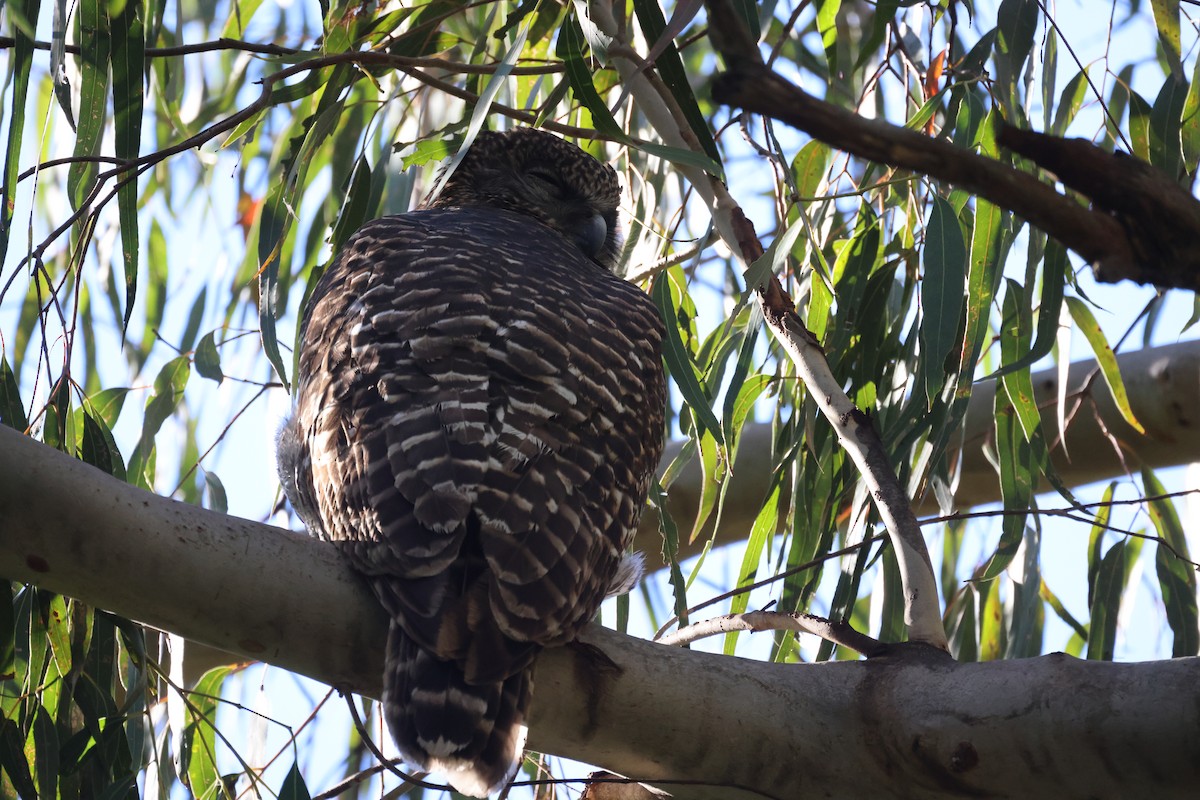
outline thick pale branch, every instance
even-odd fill
[[[836,381],[818,344],[793,310],[771,309],[764,300],[765,317],[770,328],[791,358],[811,397],[835,430],[839,441],[856,465],[873,498],[877,510],[887,530],[895,553],[904,593],[904,615],[910,639],[944,649],[948,647],[931,560],[910,501],[891,468],[881,441],[868,418],[849,399]]]
[[[584,637],[621,668],[613,671],[574,647],[549,650],[537,662],[530,742],[537,749],[597,764],[621,774],[655,783],[680,798],[827,797],[1095,796],[1190,797],[1200,778],[1200,658],[1137,665],[1084,662],[1058,655],[1013,663],[958,664],[928,648],[904,649],[872,661],[803,665],[768,664],[665,647],[593,627]],[[304,537],[143,493],[0,425],[0,574],[46,587],[174,632],[367,694],[378,694],[385,626],[382,611],[330,548]]]

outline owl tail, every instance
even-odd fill
[[[421,769],[442,774],[458,792],[480,799],[500,790],[513,778],[522,757],[527,730],[524,720],[533,684],[528,667],[498,683],[468,684],[460,666],[452,661],[444,661],[419,648],[393,620],[389,629],[384,678],[383,707],[386,721],[396,744],[405,761]]]

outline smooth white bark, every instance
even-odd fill
[[[1200,782],[1200,658],[1137,664],[1086,663],[1059,655],[1009,663],[957,664],[944,655],[811,665],[774,665],[671,648],[591,627],[585,637],[622,668],[611,672],[573,647],[548,651],[538,660],[529,744],[535,749],[583,760],[638,779],[657,780],[679,798],[804,797],[1189,797]],[[378,694],[384,617],[363,587],[326,545],[264,525],[230,518],[142,492],[0,426],[0,576],[28,581],[217,647],[264,660],[358,692]]]

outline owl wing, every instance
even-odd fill
[[[408,634],[438,657],[460,662],[469,680],[496,680],[525,667],[540,646],[569,640],[595,614],[632,535],[649,480],[661,454],[665,390],[657,354],[662,325],[650,300],[636,288],[599,269],[558,235],[536,221],[500,210],[456,210],[396,216],[368,225],[349,243],[310,302],[305,339],[320,337],[321,344],[302,353],[302,374],[328,373],[321,394],[300,390],[297,422],[310,444],[313,486],[326,537],[337,542]]]

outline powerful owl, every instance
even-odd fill
[[[533,660],[544,647],[571,642],[596,613],[605,595],[631,585],[627,550],[663,450],[665,387],[660,351],[663,323],[648,296],[613,273],[619,248],[617,175],[613,169],[550,133],[521,129],[480,135],[437,195],[415,212],[372,221],[354,235],[315,287],[303,319],[295,411],[281,430],[277,458],[284,491],[312,533],[335,543],[367,581],[390,616],[382,710],[405,761],[445,775],[460,792],[482,797],[503,787],[514,775],[523,752]]]

